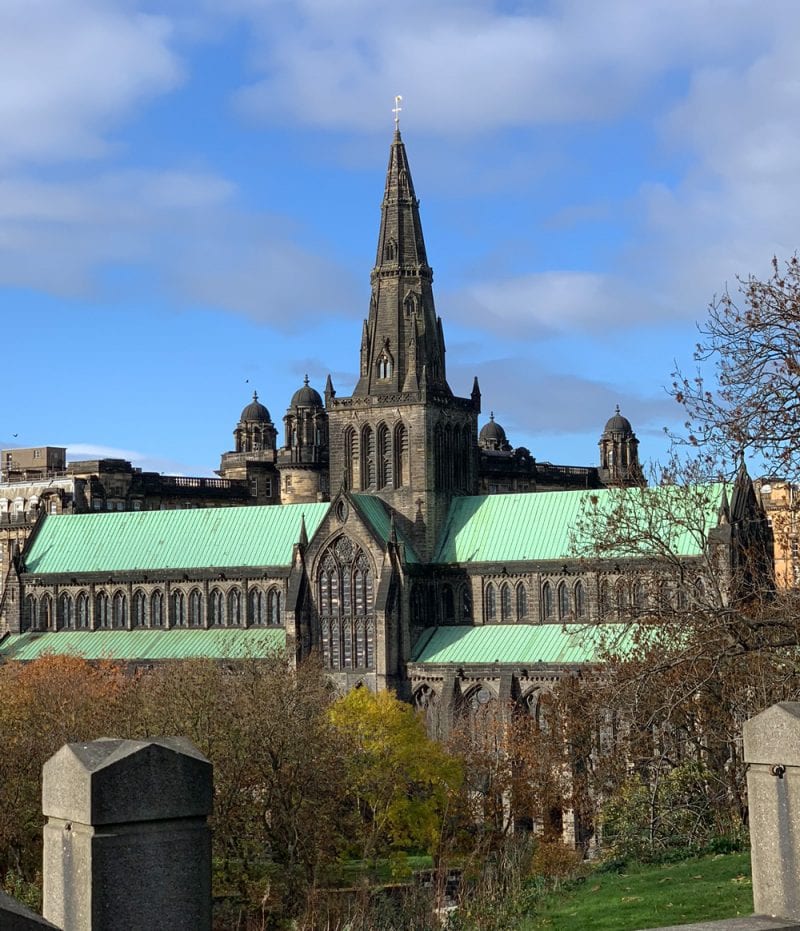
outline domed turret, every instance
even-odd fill
[[[304,379],[304,385],[296,391],[292,397],[290,405],[291,408],[319,408],[323,407],[322,399],[319,393],[309,385],[309,380],[307,374]]]
[[[252,401],[243,409],[239,419],[240,423],[271,423],[271,418],[268,409],[258,401],[258,393],[254,391]]]
[[[268,409],[259,402],[257,392],[254,391],[252,401],[243,409],[234,432],[236,454],[266,451],[274,451],[276,447],[277,432],[272,422]]]
[[[479,433],[478,442],[479,447],[483,449],[499,451],[510,451],[511,447],[507,439],[505,431],[501,425],[495,421],[493,412],[491,412],[489,422],[482,427]]]
[[[607,421],[604,431],[604,435],[614,433],[629,436],[633,435],[633,430],[629,420],[621,415],[619,405],[617,405],[614,415]]]
[[[605,485],[636,485],[643,480],[638,455],[639,442],[628,419],[621,415],[618,404],[614,414],[607,422],[599,442],[600,452],[600,460],[599,477]]]
[[[217,474],[226,479],[237,480],[247,480],[255,503],[261,504],[274,503],[277,499],[277,478],[275,467],[277,432],[267,408],[258,399],[258,394],[254,391],[252,399],[242,410],[234,431],[234,447],[232,451],[223,453]]]
[[[307,374],[302,385],[294,394],[284,417],[285,435],[284,445],[278,452],[277,462],[281,475],[281,503],[313,502],[326,499],[328,495],[328,430],[327,415],[320,394],[310,386]]]

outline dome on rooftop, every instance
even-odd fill
[[[240,418],[240,422],[254,422],[271,423],[271,418],[268,409],[258,401],[258,396],[254,390],[253,399],[242,411]]]
[[[309,386],[309,380],[306,374],[304,381],[304,385],[294,393],[292,397],[290,407],[308,407],[321,408],[323,404],[320,394],[314,389]]]
[[[485,448],[495,449],[499,450],[508,448],[508,443],[505,431],[501,425],[495,421],[493,411],[490,415],[490,420],[481,429],[479,433],[479,444]]]
[[[617,404],[615,413],[607,422],[605,426],[604,433],[617,433],[629,435],[633,434],[633,430],[630,421],[620,414],[620,408]]]

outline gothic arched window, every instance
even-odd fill
[[[585,589],[582,581],[578,580],[575,584],[574,591],[575,614],[577,618],[581,619],[586,616],[586,606]]]
[[[266,593],[260,588],[254,587],[249,589],[248,596],[248,615],[250,624],[256,626],[264,626],[268,624],[267,604]]]
[[[282,622],[281,607],[281,594],[277,589],[273,588],[269,591],[267,598],[268,616],[270,626],[280,626]]]
[[[146,624],[146,598],[145,593],[141,590],[137,590],[133,595],[132,622],[134,627],[144,627]]]
[[[108,595],[102,591],[95,596],[95,628],[97,629],[110,627],[109,604]]]
[[[240,626],[242,622],[241,590],[236,586],[229,591],[227,601],[227,608],[228,624],[232,626]]]
[[[392,361],[390,356],[385,351],[377,358],[377,375],[378,379],[385,380],[391,377],[392,373]]]
[[[374,587],[372,570],[365,553],[347,537],[341,536],[329,545],[322,555],[317,574],[318,601],[320,621],[320,641],[325,667],[333,669],[374,668]]]
[[[486,619],[490,621],[495,620],[497,611],[496,600],[496,589],[494,584],[491,582],[487,584],[485,592]]]
[[[516,612],[517,620],[524,620],[527,616],[527,593],[524,583],[518,583],[516,590]]]
[[[188,622],[190,627],[202,627],[202,595],[199,589],[195,588],[190,592],[189,599],[189,603]]]
[[[542,612],[544,620],[547,621],[552,620],[554,616],[554,608],[552,587],[549,581],[545,581],[542,586]]]
[[[618,579],[615,585],[615,611],[618,618],[624,617],[628,612],[628,605],[626,585],[623,579]]]
[[[60,596],[59,603],[59,626],[64,629],[72,629],[75,625],[75,618],[73,608],[73,599],[69,594],[64,593]]]
[[[375,487],[376,479],[375,438],[374,432],[370,426],[366,425],[362,430],[361,439],[361,455],[360,460],[361,486],[362,490],[367,490]]]
[[[378,465],[377,486],[379,489],[392,485],[392,463],[389,430],[385,423],[381,423],[378,428],[377,435]]]
[[[561,581],[558,586],[558,607],[559,619],[564,620],[570,617],[570,608],[569,591],[565,582]]]
[[[507,583],[503,583],[500,590],[500,599],[501,621],[505,622],[511,619],[511,586]]]
[[[183,627],[187,626],[186,608],[186,601],[184,593],[179,590],[174,590],[170,596],[170,618],[171,626],[176,627]]]
[[[150,625],[153,627],[164,627],[163,594],[159,589],[152,592],[150,599]]]
[[[41,599],[39,609],[39,619],[40,627],[45,630],[50,630],[53,626],[53,603],[50,595],[44,595]]]
[[[404,424],[401,422],[394,427],[394,466],[393,471],[394,487],[397,488],[403,487],[408,481],[409,477],[408,458],[408,434]]]
[[[463,620],[472,620],[472,592],[468,585],[462,586],[461,595],[461,616]]]
[[[208,620],[209,626],[219,626],[223,625],[225,621],[224,614],[224,596],[220,589],[215,587],[209,594],[208,603]]]
[[[80,592],[76,599],[76,627],[80,629],[89,629],[89,596],[84,592]]]
[[[355,430],[350,426],[345,430],[344,437],[344,468],[347,487],[351,490],[354,486],[356,466],[358,459],[358,455]]]
[[[36,599],[31,594],[25,597],[25,614],[26,624],[29,629],[37,629],[37,606]]]
[[[112,608],[112,627],[119,629],[127,627],[127,600],[125,595],[122,591],[118,591],[113,595]]]
[[[607,619],[611,613],[611,607],[610,590],[608,581],[604,579],[600,582],[599,589],[599,614],[601,619]]]

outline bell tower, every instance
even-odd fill
[[[338,398],[329,379],[325,394],[330,430],[330,469],[332,493],[343,483],[353,491],[381,496],[395,511],[395,518],[424,560],[431,557],[453,495],[477,493],[477,416],[480,410],[480,393],[476,386],[469,398],[454,397],[446,378],[444,335],[441,320],[436,314],[432,289],[433,273],[428,262],[419,211],[407,155],[396,118],[385,183],[375,264],[371,274],[371,294],[368,315],[363,323],[359,355],[359,378],[351,397]]]

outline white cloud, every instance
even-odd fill
[[[237,312],[290,330],[327,311],[345,315],[358,305],[356,284],[333,262],[298,244],[302,234],[285,217],[249,214],[236,206],[236,188],[226,179],[209,173],[172,171],[112,171],[82,182],[47,182],[25,177],[0,179],[0,285],[36,288],[63,296],[106,301],[115,298],[102,278],[105,268],[147,268],[148,288],[161,286],[173,291],[178,300]]]
[[[500,279],[480,281],[452,294],[444,294],[440,302],[446,317],[453,317],[466,324],[489,329],[501,334],[513,333],[517,337],[527,337],[580,330],[592,330],[635,322],[640,323],[647,315],[643,309],[644,296],[636,292],[628,282],[608,274],[576,271],[551,271]]]
[[[26,160],[59,161],[73,157],[97,156],[107,150],[109,129],[143,100],[176,87],[183,72],[170,46],[170,24],[166,17],[139,13],[131,5],[93,0],[5,0],[0,6],[0,163]]]
[[[466,384],[476,373],[480,380],[483,412],[479,419],[481,425],[487,421],[491,410],[505,429],[512,446],[526,445],[537,458],[552,458],[547,442],[542,438],[569,435],[587,436],[587,462],[595,462],[596,443],[605,425],[618,404],[641,440],[647,435],[663,437],[662,427],[679,419],[679,408],[668,396],[646,397],[625,385],[552,370],[532,363],[529,358],[513,356],[450,367],[449,378],[451,384]],[[653,440],[643,443],[643,457],[648,458],[656,451],[660,453],[663,443]]]
[[[254,56],[257,70],[265,72],[241,92],[240,103],[247,112],[261,117],[321,127],[351,130],[375,130],[377,115],[385,111],[388,127],[392,95],[401,91],[407,100],[409,125],[441,134],[462,134],[543,122],[598,121],[618,114],[649,91],[654,79],[695,60],[723,60],[758,42],[772,28],[770,14],[750,3],[721,0],[609,0],[601,5],[585,0],[561,0],[535,12],[509,12],[502,4],[483,1],[431,4],[418,0],[403,3],[350,1],[294,3],[291,13],[279,4],[252,2],[230,3],[228,9],[253,18],[260,45]],[[775,0],[767,6],[791,13],[789,0]]]

